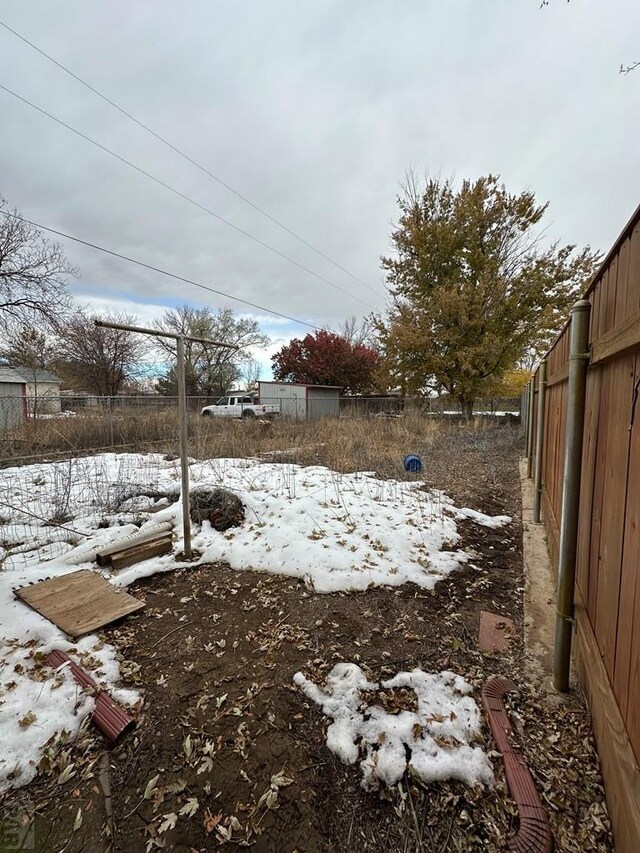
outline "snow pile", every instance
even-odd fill
[[[218,459],[190,465],[193,486],[222,487],[233,491],[246,507],[246,523],[220,534],[205,522],[193,538],[193,546],[202,553],[201,562],[227,561],[234,569],[254,569],[303,578],[318,592],[365,589],[370,586],[414,583],[428,590],[470,558],[462,550],[453,550],[459,539],[454,519],[464,517],[486,527],[502,526],[511,520],[506,516],[491,517],[467,508],[456,508],[450,498],[438,490],[425,491],[421,483],[379,479],[368,473],[341,474],[324,467],[262,462],[254,459]],[[180,530],[182,515],[181,501],[157,509],[158,499],[145,493],[177,495],[179,479],[178,463],[156,454],[105,454],[92,458],[29,466],[0,471],[0,501],[16,507],[9,525],[0,524],[0,538],[9,552],[4,565],[10,569],[38,564],[48,557],[58,557],[46,570],[53,575],[63,564],[79,566],[92,560],[86,545],[100,545],[126,532],[123,523],[172,521]],[[118,584],[125,585],[140,577],[173,567],[172,557],[164,557],[131,567],[119,575]],[[63,509],[71,519],[76,536],[45,523]],[[23,554],[11,544],[28,541],[40,548]],[[41,524],[29,512],[41,517]],[[101,529],[107,523],[115,526]]]
[[[376,789],[380,783],[390,786],[398,782],[407,769],[425,783],[456,778],[470,786],[477,784],[493,784],[493,773],[489,760],[481,748],[470,745],[480,732],[480,715],[478,707],[470,695],[472,688],[463,678],[448,670],[432,675],[416,669],[411,672],[402,672],[380,684],[369,682],[360,667],[352,663],[339,663],[327,675],[325,688],[321,689],[298,671],[293,682],[333,720],[327,730],[327,747],[346,764],[354,764],[361,755],[362,785],[367,790]],[[390,714],[377,704],[367,704],[361,695],[363,691],[375,691],[382,689],[409,688],[416,694],[417,711],[403,710]]]

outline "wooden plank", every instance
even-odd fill
[[[617,253],[612,259],[608,270],[606,311],[605,313],[603,333],[605,334],[611,330],[614,326],[615,315],[617,295],[617,284],[619,260]]]
[[[83,569],[15,590],[15,595],[70,636],[76,638],[143,608],[146,604],[114,586],[94,571]]]
[[[597,643],[586,614],[583,602],[578,594],[576,602],[576,648],[581,681],[584,686],[592,717],[593,728],[601,763],[609,812],[613,827],[616,853],[636,853],[640,848],[640,773],[625,726],[599,652]]]
[[[550,557],[555,576],[557,576],[560,536],[559,525],[554,513],[547,490],[543,490],[542,499],[542,504],[546,530],[548,537]]]
[[[629,414],[632,401],[635,357],[624,356],[611,364],[608,372],[611,391],[604,413],[608,420],[606,456],[604,471],[602,520],[598,556],[598,598],[595,625],[595,633],[609,677],[613,680],[614,671],[620,588],[624,519],[626,500],[626,486],[629,461]]]
[[[626,315],[630,316],[636,313],[640,308],[640,223],[637,223],[630,237],[629,260]]]
[[[158,537],[172,534],[173,526],[172,522],[161,522],[154,525],[144,532],[137,531],[133,534],[129,534],[116,540],[100,549],[96,556],[97,565],[108,565],[110,556],[134,546]]]
[[[627,303],[629,280],[629,266],[630,242],[627,238],[620,246],[618,266],[618,278],[614,321],[613,328],[618,328],[628,316],[628,308]]]
[[[610,405],[611,389],[610,375],[611,365],[602,365],[601,370],[601,389],[596,429],[598,435],[594,463],[594,480],[592,508],[591,531],[589,553],[589,587],[587,605],[588,613],[592,615],[594,631],[597,609],[597,604],[599,577],[599,553],[605,472],[606,453],[608,437],[609,420],[607,414]]]
[[[586,401],[584,430],[580,504],[577,553],[577,583],[585,601],[588,601],[589,579],[589,558],[592,530],[596,455],[598,439],[598,428],[601,388],[601,367],[589,367],[587,379]],[[589,617],[594,617],[590,612]]]
[[[111,556],[111,567],[113,571],[119,571],[127,567],[151,558],[166,554],[172,551],[173,546],[171,534],[169,536],[141,543],[125,551],[119,552]]]
[[[129,542],[121,542],[101,551],[96,554],[96,563],[100,566],[107,566],[111,565],[113,558],[118,558],[130,551],[146,544],[169,540],[172,541],[172,531],[167,531],[148,535],[140,540],[136,540]]]
[[[640,344],[640,311],[636,310],[634,314],[626,318],[618,327],[611,330],[592,346],[591,364],[600,363],[622,354],[627,350],[634,348]]]
[[[640,580],[638,576],[639,564],[637,561],[635,565],[636,581],[634,599],[634,607],[631,619],[633,625],[630,648],[630,659],[628,683],[628,700],[626,712],[626,720],[627,730],[635,752],[636,759],[640,764],[640,702],[638,698],[640,694]],[[637,540],[638,534],[637,527],[634,534]]]
[[[549,379],[547,383],[547,387],[550,387],[568,381],[569,366],[568,362],[556,372],[553,377]]]
[[[616,645],[614,680],[614,690],[623,718],[628,719],[630,697],[635,695],[636,701],[630,703],[636,706],[638,694],[630,693],[630,684],[632,664],[638,669],[640,657],[640,614],[637,599],[640,594],[640,413],[636,404],[630,435],[628,476],[626,484],[626,502],[620,588],[620,604]],[[640,715],[634,715],[635,726],[628,725],[629,734],[638,760],[640,760]],[[634,384],[640,381],[640,351],[636,351]],[[638,630],[635,647],[633,641],[635,626]],[[638,626],[633,625],[637,618]]]

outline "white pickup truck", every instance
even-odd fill
[[[269,418],[274,417],[280,413],[279,406],[275,405],[260,404],[256,396],[244,395],[221,397],[215,404],[202,407],[201,415],[211,417],[242,418],[240,419]]]

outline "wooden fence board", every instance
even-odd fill
[[[629,261],[630,239],[625,239],[620,247],[618,259],[618,278],[614,321],[613,328],[617,328],[625,319],[628,315],[627,299],[628,295],[629,279]]]
[[[610,375],[611,365],[602,365],[601,370],[601,383],[600,404],[596,429],[598,438],[594,463],[594,476],[591,531],[589,554],[589,587],[587,605],[587,610],[595,628],[597,609],[599,578],[599,555],[605,473],[606,450],[608,441],[609,421],[607,416],[610,406],[611,390]]]
[[[628,733],[635,753],[636,762],[640,765],[640,698],[640,649],[640,581],[638,577],[638,561],[635,565],[636,579],[632,625],[628,687],[628,702],[625,715]]]
[[[627,300],[626,315],[628,316],[640,310],[640,222],[635,227],[630,238],[629,255],[629,263],[627,293]]]
[[[595,479],[595,465],[598,441],[598,429],[601,387],[601,367],[591,367],[588,372],[587,383],[582,469],[577,560],[577,584],[585,601],[589,600],[590,562],[589,558],[592,532],[593,506]]]
[[[627,475],[629,463],[629,412],[632,396],[635,358],[626,356],[608,365],[608,380],[611,391],[605,413],[608,423],[604,468],[602,523],[598,555],[598,597],[595,624],[595,632],[609,678],[613,681],[620,588],[620,581]]]
[[[606,330],[607,301],[608,293],[608,272],[606,269],[602,274],[599,290],[599,302],[597,308],[597,335],[595,339],[596,341],[600,339]]]
[[[588,696],[601,759],[617,851],[635,853],[640,849],[640,571],[640,399],[636,403],[635,419],[631,417],[634,389],[640,390],[640,206],[607,256],[586,293],[592,304],[589,339],[590,363],[587,375],[587,394],[583,432],[582,473],[576,563],[576,630],[582,682]],[[568,395],[569,326],[564,327],[547,355],[549,370],[548,406],[545,413],[542,503],[552,562],[557,570],[564,463],[563,459]]]
[[[625,724],[614,697],[589,620],[584,617],[584,604],[578,596],[576,603],[576,626],[579,666],[593,720],[593,728],[601,760],[607,795],[607,803],[614,830],[614,842],[617,853],[637,853],[640,840],[640,772],[637,765],[633,760],[633,752]]]
[[[631,719],[629,705],[631,696],[630,675],[633,664],[637,670],[640,651],[637,646],[640,640],[638,635],[635,648],[633,642],[634,617],[637,609],[636,597],[640,595],[640,415],[636,407],[630,432],[629,461],[621,573],[620,606],[616,646],[614,681],[614,690],[623,716]],[[640,730],[630,725],[629,734],[635,750],[636,757],[640,762]],[[634,388],[640,380],[640,349],[635,356]]]

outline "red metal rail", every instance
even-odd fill
[[[125,732],[136,726],[136,721],[127,714],[121,706],[112,699],[106,691],[100,689],[97,683],[78,665],[72,661],[66,653],[55,649],[48,655],[47,663],[56,669],[64,665],[68,665],[75,679],[83,688],[88,689],[95,693],[95,704],[92,714],[92,720],[109,741],[113,743]]]
[[[491,677],[482,688],[482,697],[494,739],[503,758],[507,782],[511,795],[518,807],[520,822],[518,833],[508,842],[509,849],[522,853],[550,853],[553,849],[553,838],[549,824],[548,817],[537,792],[533,778],[518,747],[512,743],[513,729],[503,701],[504,695],[517,689],[513,681],[500,677]]]

